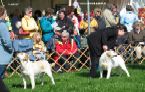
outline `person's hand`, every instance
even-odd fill
[[[78,35],[78,34],[77,30],[74,30],[74,35]]]
[[[10,36],[11,40],[14,40],[15,39],[15,35],[14,32],[10,32]]]
[[[103,48],[104,52],[108,50],[108,46],[107,45],[103,45]]]

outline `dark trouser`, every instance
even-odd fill
[[[89,41],[91,40],[86,41],[88,42],[89,49],[91,62],[90,76],[90,77],[94,77],[92,78],[96,77],[97,73],[96,70],[98,69],[99,65],[99,60],[101,55],[96,55],[98,54],[95,50],[94,48],[96,47]]]
[[[0,65],[0,78],[4,78],[5,68],[6,70],[6,65]]]
[[[9,92],[2,79],[1,77],[0,80],[0,92]]]
[[[90,76],[94,78],[95,76],[96,78],[97,74],[96,70],[98,69],[99,65],[99,61],[100,57],[99,56],[93,57],[90,56],[91,60],[91,67],[90,72]]]

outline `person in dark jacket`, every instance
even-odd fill
[[[92,33],[91,34],[87,36],[87,40],[89,48],[90,54],[91,64],[90,75],[92,78],[96,77],[96,68],[98,68],[99,63],[99,59],[102,53],[107,50],[112,49],[114,49],[115,44],[118,36],[124,35],[125,34],[124,29],[126,28],[122,25],[118,25],[118,26],[107,28],[103,30],[97,30],[96,32]]]
[[[8,88],[6,86],[1,78],[0,79],[0,92],[9,92]]]
[[[55,30],[55,34],[60,35],[61,35],[61,34],[63,30],[67,30],[71,36],[74,32],[74,25],[72,21],[67,17],[64,10],[60,10],[59,12],[59,16],[56,22],[57,22],[59,28],[60,26],[61,30],[57,31],[58,30]]]
[[[97,20],[98,26],[98,30],[105,29],[106,27],[105,19],[102,14],[102,10],[98,8],[97,8],[94,10],[95,14],[95,19]]]

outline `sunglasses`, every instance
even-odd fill
[[[29,14],[33,13],[31,12],[33,11],[29,11]]]
[[[67,36],[62,36],[62,38],[67,38]]]

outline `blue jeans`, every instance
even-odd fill
[[[6,67],[6,65],[0,65],[0,77],[3,78],[4,78],[4,74]]]

